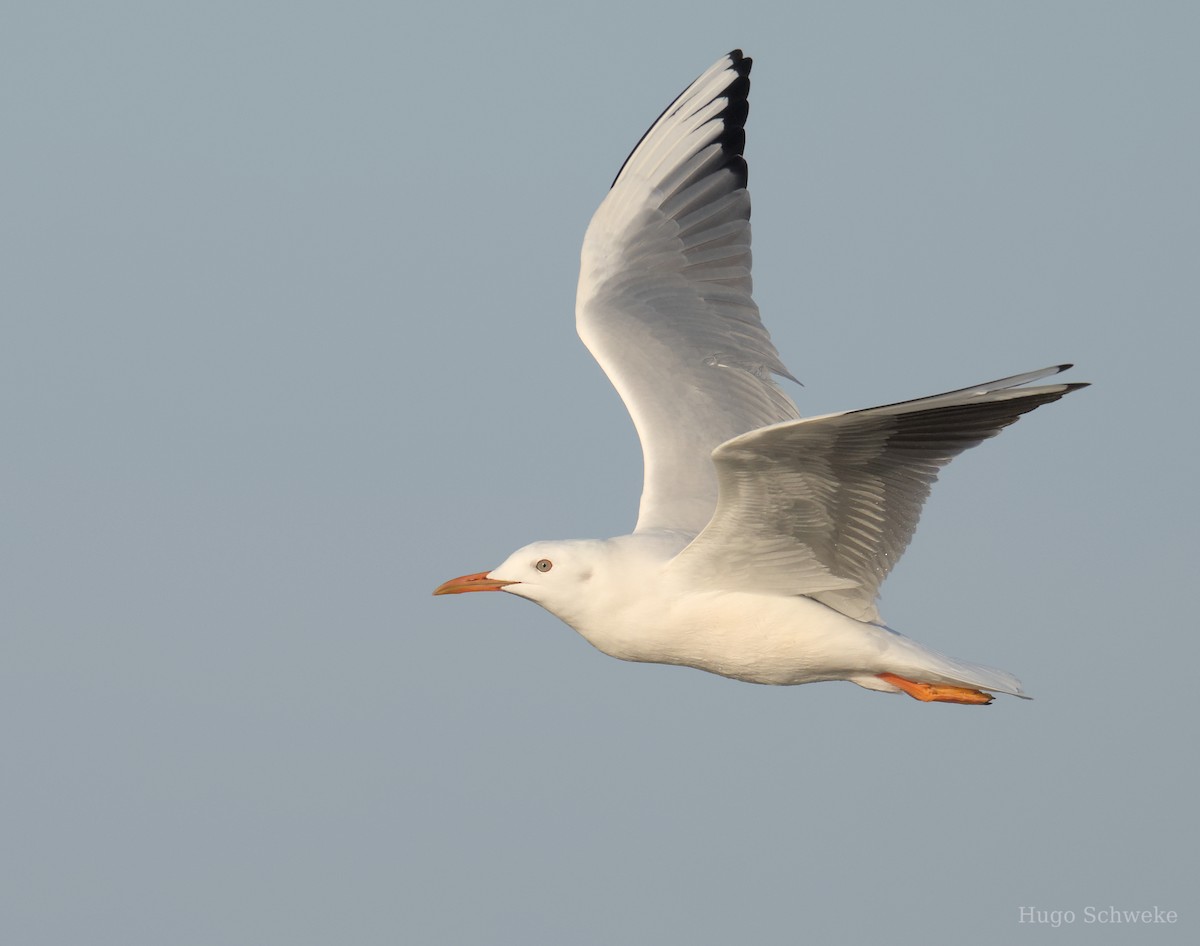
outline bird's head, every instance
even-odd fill
[[[583,602],[590,597],[599,577],[603,575],[608,556],[605,542],[592,540],[572,540],[568,541],[538,541],[516,551],[500,565],[490,571],[466,575],[446,581],[433,591],[434,596],[480,591],[503,591],[529,599],[569,623],[579,614]]]

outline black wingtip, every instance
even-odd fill
[[[752,58],[744,56],[740,49],[733,49],[725,58],[736,75],[720,93],[726,100],[726,105],[715,118],[720,118],[725,125],[718,139],[726,156],[725,166],[734,173],[741,187],[746,187],[748,182],[748,170],[744,159],[745,137],[744,127],[749,113],[750,72],[753,64]],[[670,112],[685,92],[695,83],[694,79],[663,111],[642,136],[621,165],[610,187],[616,184],[630,159],[662,117]]]
[[[727,55],[731,65],[740,75],[744,76],[749,74],[754,60],[750,57],[744,56],[741,48],[730,51]]]
[[[1085,388],[1090,386],[1092,382],[1066,382],[1065,387],[1064,394]],[[1073,367],[1074,363],[1066,363],[1056,366],[1056,373],[1061,373]]]
[[[748,166],[743,156],[746,142],[745,125],[749,114],[750,70],[752,63],[751,58],[736,58],[731,52],[730,61],[738,76],[721,92],[728,102],[719,114],[725,126],[718,140],[726,156],[726,166],[736,177],[741,188],[748,186]],[[740,57],[740,49],[736,51]]]

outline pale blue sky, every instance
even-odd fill
[[[505,5],[42,3],[4,14],[0,40],[3,146],[0,526],[0,700],[4,801],[0,824],[0,941],[17,944],[195,944],[911,942],[959,936],[975,944],[1131,942],[1129,930],[1084,924],[1085,906],[1175,908],[1182,917],[1153,941],[1190,943],[1196,935],[1195,710],[1195,384],[1200,240],[1198,7],[1185,3],[608,3],[586,7],[516,1]],[[573,333],[573,296],[582,230],[627,152],[675,92],[734,45],[755,58],[747,151],[754,204],[756,297],[808,415],[907,398],[1071,359],[1092,388],[1039,412],[950,467],[882,601],[888,623],[937,648],[1016,672],[1037,700],[1000,699],[990,708],[929,706],[836,683],[775,690],[604,657],[538,607],[499,594],[432,599],[438,581],[493,566],[530,539],[617,535],[632,526],[641,476],[636,438],[618,400]],[[1017,924],[1021,905],[1076,911],[1077,923],[1054,930]]]

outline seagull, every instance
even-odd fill
[[[1080,383],[1031,384],[1072,366],[1058,365],[915,400],[803,419],[774,377],[795,381],[780,359],[751,296],[751,227],[744,145],[752,60],[735,49],[702,74],[656,120],[626,160],[586,230],[575,307],[578,334],[618,391],[640,435],[645,478],[634,532],[605,540],[534,541],[491,570],[447,580],[433,594],[500,591],[532,601],[551,612],[606,655],[630,661],[683,665],[749,683],[781,685],[840,680],[929,702],[988,704],[996,692],[1027,698],[1017,677],[941,654],[886,626],[876,606],[878,590],[914,535],[922,506],[942,466],[1031,411],[1085,385]]]

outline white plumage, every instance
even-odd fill
[[[1019,682],[1010,674],[939,655],[883,625],[875,603],[880,585],[906,548],[938,470],[963,451],[994,435],[1028,411],[1059,398],[1083,384],[1030,384],[1070,366],[1056,366],[913,401],[805,419],[771,376],[791,378],[770,339],[751,296],[750,205],[743,148],[751,60],[734,50],[694,81],[656,121],[626,161],[584,236],[577,300],[578,332],[623,398],[640,436],[646,470],[634,534],[611,539],[535,543],[516,552],[498,568],[445,582],[435,594],[499,589],[535,601],[573,627],[601,651],[623,659],[686,665],[754,683],[790,684],[839,679],[924,700],[984,703],[990,691],[1022,695]]]

